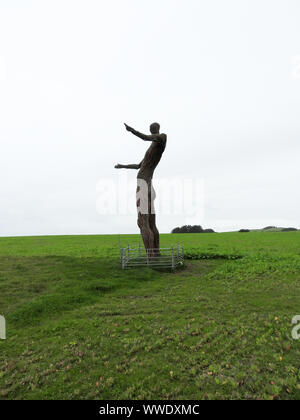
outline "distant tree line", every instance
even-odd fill
[[[185,225],[183,226],[174,228],[171,233],[173,234],[178,233],[215,233],[213,229],[203,229],[202,226],[198,225],[190,226],[192,225]]]
[[[214,233],[216,232],[212,229],[203,229],[202,226],[198,225],[185,225],[183,226],[174,228],[171,233],[173,234],[182,233]],[[286,232],[297,231],[298,229],[292,227],[286,228],[277,228],[274,226],[268,226],[264,228],[263,227],[262,231],[271,231],[277,229],[278,232]],[[240,229],[239,232],[242,233],[247,233],[251,231],[250,229]]]
[[[296,228],[291,227],[285,228],[279,228],[275,226],[268,226],[264,228],[263,227],[262,231],[267,232],[269,231],[274,232],[274,231],[279,232],[289,232],[298,231],[298,229]],[[250,230],[248,229],[242,229],[238,232],[245,233],[250,232]]]
[[[279,228],[275,226],[268,226],[264,228],[263,227],[263,231],[271,230],[276,229],[279,231],[283,232],[287,232],[298,231],[298,229],[293,227],[281,228]]]

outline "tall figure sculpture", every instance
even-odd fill
[[[151,135],[142,134],[126,124],[125,123],[126,130],[145,141],[150,141],[151,145],[147,151],[143,159],[140,164],[135,164],[125,165],[119,164],[114,167],[117,169],[134,169],[139,170],[137,177],[137,201],[138,223],[141,233],[144,245],[148,255],[148,259],[159,255],[159,233],[156,224],[156,218],[154,206],[155,193],[152,182],[154,171],[160,161],[166,146],[167,140],[167,135],[160,132],[160,126],[157,122],[150,125],[150,129]]]

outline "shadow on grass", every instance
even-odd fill
[[[46,257],[0,257],[0,306],[8,321],[16,326],[30,325],[35,324],[46,318],[52,318],[65,311],[72,310],[84,305],[94,304],[105,296],[116,293],[125,288],[139,288],[145,282],[155,280],[160,274],[147,268],[143,269],[125,271],[120,268],[120,262],[117,257],[109,260],[105,258],[85,257],[49,256]]]

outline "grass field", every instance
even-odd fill
[[[0,313],[7,318],[7,340],[0,340],[0,399],[249,399],[300,399],[300,342],[291,338],[291,319],[300,312],[300,232],[252,232],[247,234],[235,233],[211,234],[161,235],[161,246],[168,246],[179,241],[184,247],[187,258],[184,269],[173,274],[149,269],[120,270],[118,236],[85,236],[0,238]],[[121,236],[122,245],[139,243],[139,236]]]

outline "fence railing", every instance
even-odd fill
[[[183,247],[179,245],[175,247],[154,249],[150,249],[146,250],[140,244],[138,248],[132,248],[129,246],[125,248],[121,248],[121,261],[122,269],[132,268],[137,267],[145,267],[149,266],[175,269],[178,266],[182,266],[184,262],[184,258]]]

